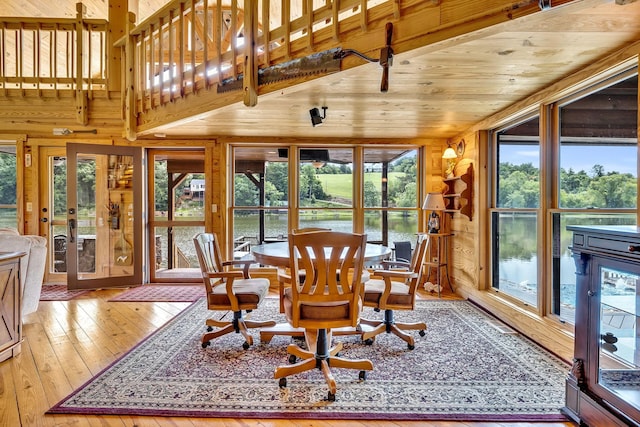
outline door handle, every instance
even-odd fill
[[[69,242],[71,243],[75,242],[74,229],[75,231],[76,225],[76,220],[74,219],[70,219],[68,220],[69,234]]]

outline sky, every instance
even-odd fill
[[[605,174],[614,171],[631,174],[637,177],[637,146],[631,146],[575,146],[569,146],[565,145],[561,147],[560,166],[566,170],[571,168],[576,172],[583,170],[589,175],[595,163],[603,166]],[[539,167],[539,150],[537,146],[531,145],[506,145],[501,145],[500,161],[515,164],[531,163],[534,167]]]

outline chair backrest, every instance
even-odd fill
[[[216,233],[198,233],[193,239],[199,264],[205,285],[208,293],[211,293],[212,287],[211,279],[207,275],[207,273],[214,272],[223,272],[223,263]]]
[[[410,282],[410,293],[415,293],[417,286],[422,282],[422,275],[424,270],[423,266],[427,259],[426,259],[429,252],[428,247],[430,239],[427,233],[420,233],[417,238],[415,250],[413,252],[410,265],[410,271],[411,271],[417,274]]]
[[[362,285],[362,276],[366,239],[366,235],[331,231],[315,231],[308,233],[289,233],[290,265],[293,279],[291,321],[294,327],[317,329],[357,326],[360,308],[360,296]],[[305,275],[298,274],[299,270],[305,270]]]
[[[394,242],[395,256],[395,261],[401,261],[409,263],[412,257],[412,253],[411,242],[407,241],[401,241],[397,242]]]
[[[328,231],[332,230],[328,228],[316,227],[308,227],[304,228],[295,229],[291,232],[294,234],[299,234],[312,232],[323,231]]]

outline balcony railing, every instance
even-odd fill
[[[116,43],[123,48],[124,68],[128,74],[125,78],[123,93],[124,111],[128,111],[130,120],[154,109],[199,92],[211,89],[221,93],[242,89],[245,104],[254,106],[257,101],[258,71],[339,46],[346,33],[365,32],[371,22],[387,21],[400,15],[400,2],[388,0],[273,0],[253,1],[233,0],[226,6],[219,0],[174,0],[142,23],[130,29],[127,36]],[[404,0],[402,8],[433,7],[433,3],[414,0]],[[272,81],[290,77],[286,71],[271,77]],[[311,73],[323,67],[317,66],[303,71]]]
[[[78,3],[78,14],[76,19],[16,18],[0,17],[0,96],[7,96],[12,92],[20,96],[25,96],[32,92],[40,97],[47,91],[53,91],[52,96],[56,96],[59,91],[82,91],[105,90],[107,79],[107,52],[111,42],[108,35],[106,20],[84,19],[82,5]]]

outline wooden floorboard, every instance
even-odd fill
[[[433,422],[399,422],[340,420],[331,421],[323,420],[220,419],[169,417],[45,415],[45,411],[127,352],[132,347],[170,320],[191,303],[145,302],[108,302],[124,290],[97,290],[70,301],[45,301],[40,303],[38,311],[25,317],[23,330],[24,338],[21,354],[0,364],[0,426],[15,427],[31,426],[126,427],[196,427],[211,426],[234,427],[379,427],[387,426],[467,427],[523,427],[527,426],[562,427],[573,426],[571,422],[542,424],[530,423]],[[442,298],[455,300],[455,295],[445,292]],[[422,298],[437,298],[434,294],[421,293]]]

